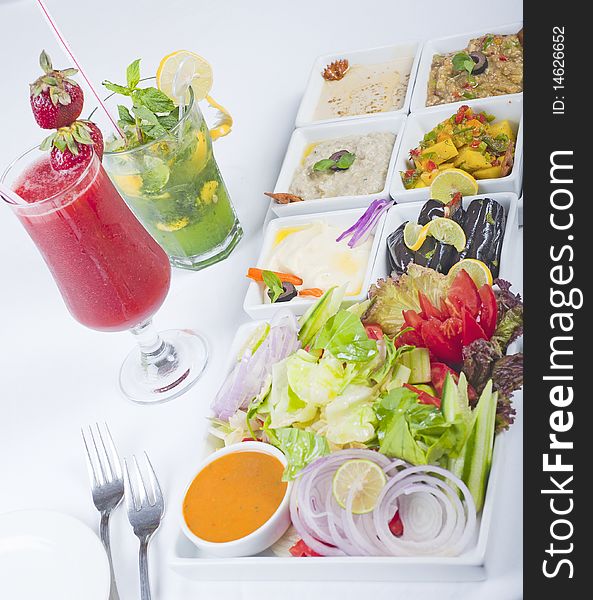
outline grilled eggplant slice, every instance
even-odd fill
[[[423,206],[417,221],[419,225],[425,225],[433,219],[438,217],[451,218],[459,224],[462,225],[464,212],[462,206],[462,200],[461,195],[446,204],[445,204],[439,200],[429,199]]]
[[[486,264],[490,269],[494,278],[498,277],[502,243],[505,229],[505,211],[501,204],[489,198],[473,200],[467,208],[463,226],[467,240],[466,249],[461,253],[459,259],[472,258],[480,260]]]
[[[408,223],[404,222],[386,238],[388,259],[392,270],[399,275],[403,274],[406,270],[409,263],[414,261],[414,257],[415,253],[408,248],[405,243],[403,238],[405,225]]]

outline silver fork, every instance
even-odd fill
[[[86,451],[87,464],[92,485],[92,496],[95,506],[101,515],[100,524],[100,536],[107,553],[110,568],[111,582],[109,600],[120,600],[116,584],[110,545],[109,522],[111,513],[120,503],[124,494],[124,484],[121,463],[109,429],[105,422],[103,433],[97,422],[94,429],[89,425],[87,432],[83,427],[81,431]]]
[[[135,474],[133,484],[127,462],[124,458],[125,484],[125,495],[129,521],[135,534],[139,539],[140,543],[139,554],[139,565],[141,600],[151,600],[148,563],[148,543],[160,525],[164,511],[164,502],[163,495],[153,468],[146,452],[144,452],[149,485],[148,489],[135,456],[132,457]]]

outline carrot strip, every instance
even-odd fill
[[[286,282],[291,283],[296,286],[297,285],[302,285],[303,281],[301,278],[295,275],[272,271],[282,282]],[[249,268],[246,276],[251,279],[258,282],[263,282],[262,269],[254,268]]]
[[[324,293],[322,289],[316,288],[305,288],[307,289],[302,289],[298,292],[299,296],[304,296],[321,297]]]

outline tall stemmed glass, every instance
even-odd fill
[[[144,404],[163,402],[179,396],[195,383],[206,365],[208,353],[205,340],[193,330],[170,330],[158,335],[152,324],[152,317],[162,304],[169,290],[171,271],[167,255],[136,219],[113,185],[95,153],[86,166],[66,171],[55,171],[51,166],[48,154],[34,148],[15,160],[5,171],[0,179],[3,187],[14,190],[16,194],[0,193],[32,238],[49,268],[71,314],[83,325],[100,331],[117,331],[130,330],[138,342],[138,347],[128,355],[120,371],[120,385],[124,394],[133,401]]]

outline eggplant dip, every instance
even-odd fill
[[[299,166],[296,170],[288,192],[305,200],[342,196],[364,195],[381,192],[384,188],[396,135],[388,132],[374,132],[363,135],[355,135],[318,142],[308,147]]]
[[[428,84],[426,106],[433,106],[468,99],[481,98],[523,92],[523,29],[518,34],[500,35],[490,33],[470,41],[466,49],[443,55],[437,55],[433,57]]]

